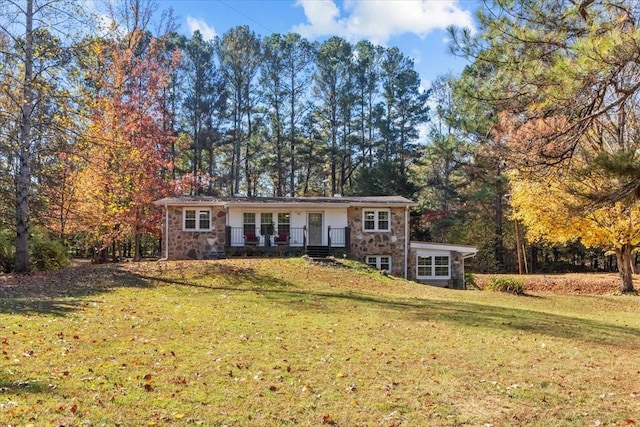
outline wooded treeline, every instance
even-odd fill
[[[159,12],[151,0],[109,2],[103,18],[94,21],[69,0],[2,0],[0,11],[0,147],[1,237],[15,249],[15,271],[29,270],[28,237],[39,226],[63,240],[103,247],[125,241],[139,249],[143,236],[158,235],[159,213],[151,202],[169,194],[284,196],[401,194],[419,201],[420,207],[413,215],[412,234],[417,239],[473,244],[481,250],[474,263],[481,271],[513,271],[520,261],[516,249],[525,251],[530,270],[568,258],[587,264],[609,250],[626,256],[617,263],[631,266],[630,253],[638,245],[638,234],[600,236],[590,240],[580,233],[576,218],[593,222],[601,233],[607,226],[601,208],[610,209],[609,222],[635,215],[638,183],[635,124],[638,66],[637,5],[623,0],[573,2],[568,0],[518,1],[519,9],[501,0],[486,3],[478,14],[479,33],[452,28],[453,50],[472,61],[461,76],[442,76],[425,89],[411,59],[398,49],[333,37],[318,44],[295,34],[258,35],[247,26],[236,27],[208,42],[198,31],[189,37],[178,34],[171,11]],[[563,207],[566,211],[547,209],[556,216],[536,224],[542,205]],[[587,183],[603,191],[577,189],[576,183]]]
[[[151,202],[169,194],[266,196],[356,194],[412,194],[410,171],[421,155],[419,131],[428,121],[428,90],[423,89],[412,60],[396,48],[385,48],[363,41],[354,44],[336,36],[318,44],[295,34],[260,36],[244,25],[207,42],[198,31],[188,38],[177,33],[171,13],[156,14],[153,1],[125,0],[106,4],[106,18],[97,22],[66,0],[54,0],[49,2],[5,0],[2,4],[1,50],[6,60],[2,69],[3,141],[0,157],[3,168],[2,192],[9,203],[3,204],[2,228],[16,232],[17,270],[26,270],[26,239],[31,225],[42,225],[62,239],[79,233],[103,245],[134,238],[136,244],[145,233],[157,233],[159,217]]]

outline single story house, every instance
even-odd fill
[[[230,254],[259,254],[263,253],[308,254],[313,257],[347,254],[377,269],[386,271],[393,275],[432,285],[464,289],[464,260],[475,255],[478,249],[468,246],[409,241],[409,211],[417,203],[399,196],[350,197],[239,197],[179,196],[164,198],[154,203],[164,208],[162,235],[164,259],[200,259],[224,257]]]

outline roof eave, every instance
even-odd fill
[[[270,208],[293,207],[302,209],[307,208],[335,208],[358,207],[385,207],[389,208],[396,207],[412,207],[417,206],[417,203],[408,200],[407,202],[395,201],[377,201],[379,200],[362,201],[336,198],[336,200],[314,201],[307,201],[292,198],[290,201],[254,201],[232,200],[200,199],[185,199],[177,197],[167,197],[154,202],[155,205],[164,206],[222,206],[226,208]]]
[[[448,251],[455,251],[460,253],[466,259],[475,256],[479,250],[476,247],[465,245],[448,244],[442,243],[427,242],[411,241],[409,246],[413,249],[439,250]]]

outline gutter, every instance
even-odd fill
[[[160,260],[168,260],[169,240],[169,229],[168,218],[169,220],[168,211],[168,205],[165,203],[164,207],[165,213],[165,257]]]

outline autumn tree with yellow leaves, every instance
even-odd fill
[[[517,216],[525,222],[532,237],[543,237],[556,243],[578,238],[587,245],[600,245],[616,252],[622,281],[621,292],[634,292],[631,274],[630,253],[638,243],[635,223],[640,197],[640,36],[640,7],[637,2],[628,0],[535,0],[494,0],[486,3],[478,16],[482,30],[477,34],[454,32],[458,51],[491,71],[487,79],[477,80],[468,96],[491,105],[497,113],[492,131],[497,151],[507,167],[515,171],[512,176],[513,201]]]
[[[640,245],[640,203],[631,195],[611,203],[594,204],[592,195],[599,193],[604,189],[617,186],[607,174],[596,168],[582,169],[576,168],[571,170],[565,170],[561,176],[550,174],[545,177],[528,175],[514,171],[510,176],[511,190],[511,202],[514,212],[514,217],[526,226],[528,240],[535,242],[550,242],[558,244],[566,244],[578,240],[586,246],[599,248],[615,253],[621,279],[620,292],[633,292],[632,267],[632,250]]]

